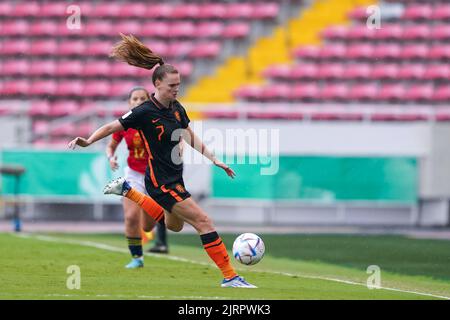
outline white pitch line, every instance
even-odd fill
[[[115,252],[128,253],[127,249],[112,246],[95,242],[60,238],[51,236],[24,234],[12,234],[12,235],[23,238],[31,238],[51,242],[55,242],[86,246],[100,249]],[[287,276],[292,277],[294,276],[307,279],[312,279],[330,281],[352,285],[367,286],[365,283],[362,283],[339,279],[335,278],[294,274],[284,272],[280,272],[264,270],[250,270],[237,268],[241,271],[261,273],[267,273]],[[216,267],[213,264],[197,261],[175,256],[165,256],[149,253],[144,253],[144,255],[162,259],[184,262],[203,266]],[[450,300],[449,296],[436,295],[434,294],[400,289],[387,287],[381,287],[377,290],[381,289],[385,290],[412,294],[437,298],[441,299]]]

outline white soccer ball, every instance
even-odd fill
[[[263,258],[265,251],[265,246],[263,241],[258,235],[251,233],[245,233],[238,236],[234,242],[232,250],[234,258],[244,265],[253,265],[259,262]]]

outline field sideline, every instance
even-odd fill
[[[3,261],[0,266],[0,299],[196,299],[242,299],[247,300],[284,299],[450,299],[450,265],[448,256],[450,241],[410,239],[394,236],[292,235],[262,235],[267,247],[267,255],[260,264],[250,267],[234,264],[245,278],[260,288],[254,290],[230,289],[220,288],[221,273],[210,262],[200,245],[198,236],[170,234],[171,254],[166,256],[148,254],[145,259],[146,267],[140,270],[126,270],[122,267],[130,258],[122,235],[114,234],[13,234],[1,233],[0,238],[0,255]],[[366,267],[372,264],[380,265],[382,289],[368,289],[366,285],[367,278]],[[69,290],[66,286],[67,277],[66,268],[71,265],[78,265],[81,271],[81,290]],[[224,234],[223,238],[229,249],[236,234]]]

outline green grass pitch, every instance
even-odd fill
[[[266,255],[258,265],[248,267],[241,265],[233,259],[233,264],[248,281],[259,287],[254,289],[220,288],[221,274],[211,262],[202,248],[198,235],[169,233],[170,255],[146,255],[144,269],[127,270],[123,267],[130,259],[123,234],[17,234],[2,233],[0,237],[0,299],[162,299],[166,300],[181,299],[242,299],[246,300],[279,299],[439,299],[450,298],[450,241],[413,239],[397,236],[315,235],[280,235],[260,234],[266,245]],[[381,289],[370,289],[365,285],[369,276],[366,269],[370,265],[378,265],[381,271]],[[66,269],[73,264],[80,268],[81,289],[68,289],[66,283],[69,276]],[[223,238],[229,250],[237,234],[223,234]]]

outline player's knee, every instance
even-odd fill
[[[130,213],[130,214],[125,215],[125,222],[126,224],[132,226],[141,224],[140,223],[140,219],[139,214],[134,214]]]
[[[183,228],[183,224],[175,223],[167,223],[166,221],[166,228],[174,232],[180,232]]]
[[[206,215],[199,215],[196,220],[196,228],[200,230],[204,230],[209,229],[212,227],[212,220]]]

